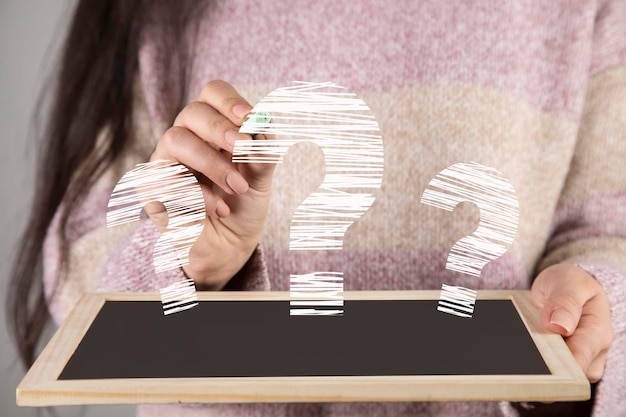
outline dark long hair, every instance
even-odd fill
[[[47,230],[62,201],[65,208],[61,219],[62,247],[62,263],[67,263],[68,249],[63,235],[68,215],[95,182],[132,141],[133,104],[137,90],[135,84],[138,71],[138,50],[143,35],[157,36],[169,56],[161,57],[162,67],[158,68],[164,76],[160,91],[170,104],[169,114],[171,121],[183,105],[186,94],[185,71],[189,64],[190,36],[204,7],[198,0],[175,1],[165,0],[81,0],[75,10],[61,55],[45,131],[41,135],[43,139],[39,149],[34,199],[27,228],[18,246],[9,283],[6,305],[9,329],[17,346],[21,361],[27,367],[32,364],[39,339],[49,316],[42,280],[42,249]],[[106,128],[104,143],[95,141]]]

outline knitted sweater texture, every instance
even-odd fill
[[[319,186],[325,170],[322,153],[309,144],[294,146],[275,171],[269,216],[260,247],[229,287],[244,290],[288,290],[290,274],[314,271],[343,271],[345,290],[393,290],[438,289],[443,283],[477,289],[528,289],[538,271],[558,262],[576,263],[600,281],[611,301],[614,338],[603,379],[597,386],[592,416],[626,416],[626,149],[626,1],[558,0],[481,1],[398,0],[391,2],[368,0],[341,2],[335,0],[275,2],[238,0],[218,2],[203,17],[189,78],[190,101],[212,78],[228,80],[253,105],[277,87],[289,86],[292,81],[334,81],[365,101],[378,121],[384,143],[384,177],[374,205],[347,230],[342,251],[289,251],[289,230],[294,209]],[[154,291],[184,277],[180,269],[156,275],[152,266],[152,246],[159,235],[150,221],[107,230],[105,212],[112,188],[126,170],[144,160],[164,130],[165,108],[155,70],[167,52],[147,37],[139,53],[142,101],[136,140],[144,152],[130,153],[102,178],[72,215],[66,232],[71,245],[69,272],[49,306],[53,315],[60,323],[84,291]],[[478,209],[463,203],[453,213],[420,204],[421,194],[435,174],[454,163],[474,161],[497,169],[514,185],[520,205],[519,230],[508,253],[485,266],[478,278],[445,269],[449,248],[477,227]],[[527,405],[491,402],[451,403],[238,404],[190,406],[139,406],[139,414],[147,416],[422,416],[513,416],[530,412]],[[49,291],[58,283],[60,254],[57,221],[53,222],[45,246],[45,284]]]

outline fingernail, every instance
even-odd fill
[[[233,191],[237,194],[243,194],[248,191],[249,186],[245,179],[239,173],[235,171],[231,171],[226,178],[226,182]]]
[[[228,206],[222,201],[218,201],[216,208],[216,212],[219,217],[222,218],[228,217],[230,214],[230,210]]]
[[[245,103],[239,103],[234,106],[232,110],[235,115],[236,116],[240,119],[242,119],[248,114],[252,111],[252,107],[249,105]]]
[[[234,130],[228,130],[225,134],[224,138],[226,142],[230,147],[229,151],[232,151],[234,149],[235,143],[238,140],[250,140],[250,136],[239,132]]]
[[[569,335],[572,331],[572,326],[569,324],[570,320],[570,315],[565,311],[561,309],[557,309],[552,312],[550,319],[550,324],[555,325],[560,327]]]

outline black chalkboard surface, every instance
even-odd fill
[[[378,291],[374,292],[344,292],[344,315],[340,317],[289,316],[289,294],[266,292],[198,293],[199,305],[189,310],[164,316],[159,294],[85,294],[53,337],[17,388],[17,404],[33,406],[92,404],[207,402],[441,401],[452,400],[570,401],[589,399],[590,386],[561,337],[542,329],[538,309],[532,304],[529,291],[479,291],[473,318],[466,319],[436,311],[439,291]]]
[[[484,300],[479,302],[472,319],[464,319],[437,311],[437,300],[347,300],[344,306],[345,315],[338,317],[289,316],[289,301],[202,301],[196,308],[164,317],[160,301],[107,301],[58,379],[235,377],[326,376],[409,375],[487,375],[550,374],[511,300]]]

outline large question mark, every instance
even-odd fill
[[[258,103],[242,126],[240,132],[253,135],[262,134],[270,138],[265,140],[236,140],[232,162],[247,163],[280,163],[291,146],[300,142],[311,142],[320,147],[325,156],[326,172],[321,186],[300,204],[296,210],[291,222],[289,249],[297,251],[339,250],[343,249],[343,239],[347,229],[367,211],[376,199],[372,192],[381,186],[384,164],[382,139],[379,133],[380,129],[368,106],[354,95],[346,92],[344,88],[334,83],[295,82],[293,86],[276,89]],[[316,271],[290,276],[290,315],[319,315],[332,316],[343,315],[343,271]],[[364,189],[364,192],[354,192],[350,189]]]
[[[152,162],[136,165],[135,169],[127,172],[116,185],[108,202],[107,227],[113,227],[139,220],[143,207],[150,202],[159,202],[163,204],[168,214],[168,222],[166,231],[162,233],[153,248],[153,265],[157,273],[181,267],[189,263],[189,251],[203,230],[203,221],[206,217],[205,204],[201,188],[195,176],[184,165],[170,161],[158,160]],[[195,286],[191,278],[173,284],[160,290],[163,309],[165,315],[183,311],[198,305]]]
[[[447,259],[446,269],[474,276],[480,276],[483,267],[488,263],[502,256],[513,242],[516,234],[519,220],[519,204],[514,188],[506,178],[498,171],[475,162],[457,163],[439,172],[429,183],[421,198],[422,203],[452,212],[458,204],[464,201],[474,203],[480,210],[480,219],[478,227],[472,234],[461,239],[453,246]],[[443,284],[438,304],[438,310],[447,313],[466,318],[472,318],[476,296],[476,291],[463,287]]]

